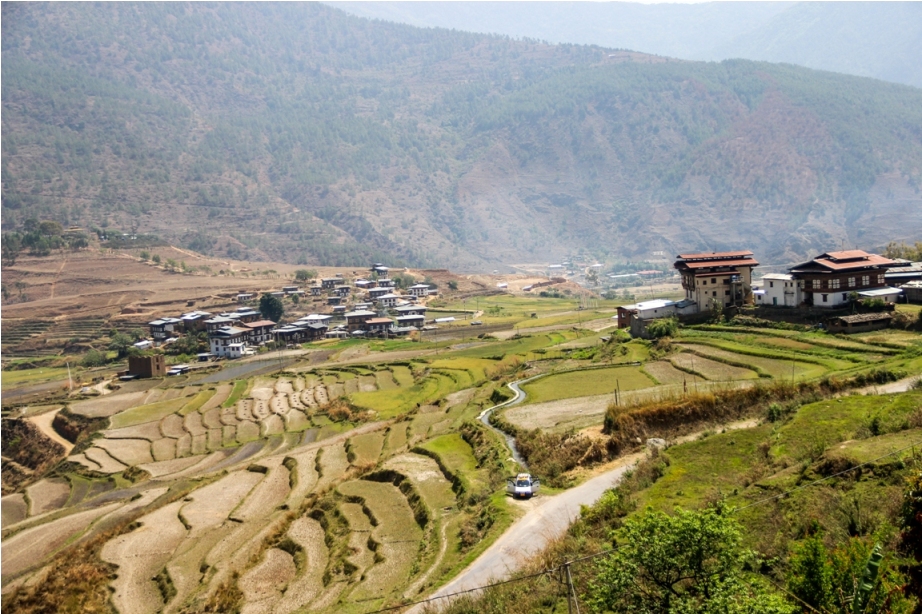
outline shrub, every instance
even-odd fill
[[[674,337],[678,329],[678,320],[675,318],[663,318],[652,321],[647,327],[647,333],[652,337],[657,339],[665,337]]]
[[[102,366],[106,364],[107,360],[106,354],[96,349],[90,349],[84,356],[81,362],[82,366],[89,368]]]

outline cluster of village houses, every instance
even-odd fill
[[[310,295],[316,297],[324,297],[328,313],[313,313],[283,325],[264,318],[260,312],[243,304],[257,298],[249,292],[236,295],[239,305],[234,311],[217,314],[201,311],[186,312],[177,318],[165,317],[149,322],[151,341],[142,343],[157,346],[169,343],[181,334],[205,331],[208,335],[210,352],[199,355],[200,361],[215,358],[237,358],[254,352],[256,348],[271,341],[283,344],[307,342],[325,338],[401,336],[422,329],[426,323],[426,298],[437,293],[437,289],[427,284],[416,284],[406,289],[405,293],[398,293],[395,282],[388,277],[388,267],[378,263],[372,265],[370,279],[356,279],[350,285],[341,277],[322,278],[306,291],[295,285],[270,293],[278,297]],[[361,296],[363,301],[351,302],[352,296]]]
[[[841,332],[857,332],[886,327],[892,315],[885,310],[875,313],[842,314],[837,312],[853,306],[855,300],[880,299],[883,303],[891,305],[898,301],[922,302],[922,263],[890,259],[858,249],[823,253],[808,261],[792,267],[785,273],[766,274],[754,284],[752,272],[759,264],[750,250],[680,254],[674,264],[680,276],[686,298],[679,301],[656,299],[618,307],[618,326],[641,333],[645,323],[655,319],[676,316],[680,317],[747,305],[763,308],[777,318],[784,319],[787,314],[793,319],[805,312],[822,315],[825,310],[830,316],[826,323],[830,330]]]

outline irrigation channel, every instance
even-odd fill
[[[507,385],[513,392],[515,396],[513,398],[483,410],[477,418],[487,427],[503,437],[507,445],[511,452],[513,460],[520,465],[523,469],[528,470],[527,464],[520,454],[516,446],[514,436],[498,428],[491,423],[490,417],[495,410],[506,407],[510,407],[519,404],[524,401],[526,397],[526,393],[520,389],[520,385],[527,383],[550,374],[551,373],[544,373],[527,378],[508,383]]]

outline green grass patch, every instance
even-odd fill
[[[781,427],[777,441],[772,448],[773,455],[777,457],[787,456],[795,460],[818,458],[824,449],[834,444],[851,439],[862,439],[907,429],[912,414],[922,416],[922,391],[898,394],[884,395],[855,395],[821,401],[801,407],[792,420]]]
[[[453,380],[445,375],[438,373],[432,373],[410,386],[387,390],[380,390],[373,392],[357,392],[349,396],[350,400],[354,405],[376,411],[379,418],[384,419],[390,418],[410,410],[417,406],[433,402],[458,389],[458,384]]]
[[[10,371],[4,370],[0,376],[0,381],[4,388],[12,388],[58,380],[66,380],[68,373],[67,368],[57,368],[41,367],[32,369],[22,369]],[[75,385],[79,385],[80,379],[75,369],[71,369]]]
[[[110,418],[110,422],[111,428],[120,428],[149,422],[159,420],[168,415],[179,411],[186,403],[188,399],[182,398],[177,398],[135,407],[116,414]]]
[[[459,433],[449,433],[429,440],[421,444],[420,447],[436,455],[449,472],[459,479],[465,491],[475,490],[485,486],[487,482],[480,476],[472,448]]]
[[[205,403],[215,395],[216,390],[203,390],[196,395],[177,412],[183,416],[199,410]]]
[[[249,384],[247,380],[239,380],[234,382],[232,390],[227,399],[220,405],[225,408],[234,406],[243,396],[246,392]]]
[[[529,404],[576,397],[606,394],[610,394],[619,386],[621,391],[637,390],[654,386],[655,382],[638,367],[613,367],[607,368],[576,371],[546,376],[538,379],[523,386]]]
[[[768,438],[772,431],[772,424],[767,424],[756,428],[731,431],[671,448],[664,454],[668,461],[668,468],[663,476],[638,498],[638,509],[642,509],[648,505],[664,511],[671,511],[675,506],[692,507],[702,500],[715,495],[732,496],[743,488],[743,478],[758,459],[759,445]]]

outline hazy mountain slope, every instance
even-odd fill
[[[747,245],[768,259],[799,258],[809,251],[856,244],[867,246],[922,235],[922,90],[793,67],[746,62],[690,63],[593,47],[560,46],[363,20],[319,4],[7,4],[3,5],[2,153],[3,230],[14,229],[30,216],[48,216],[68,224],[108,226],[153,233],[202,251],[241,257],[357,265],[373,258],[468,269],[525,260],[549,260],[582,248],[602,257],[647,257],[651,251]]]
[[[917,59],[922,53],[922,4],[913,2],[715,2],[695,4],[643,4],[624,2],[332,2],[328,3],[358,16],[388,20],[424,27],[440,27],[537,39],[557,43],[591,44],[693,60],[720,60],[736,58],[791,63],[814,68],[876,78],[922,87],[922,64]]]

